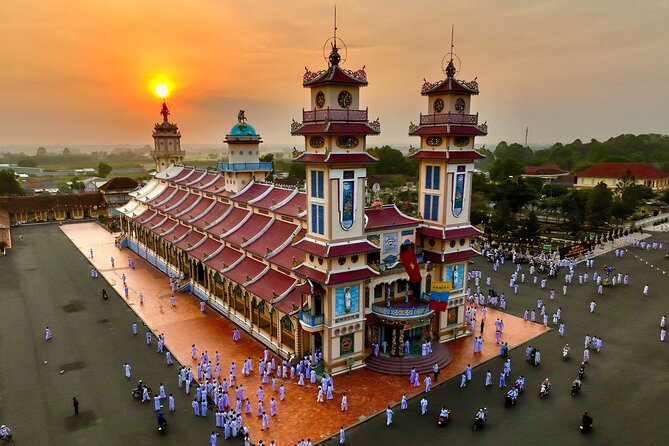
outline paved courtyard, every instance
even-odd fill
[[[542,365],[534,368],[525,361],[524,345],[512,352],[512,376],[525,375],[527,388],[514,408],[503,408],[504,392],[497,387],[484,389],[485,370],[493,371],[495,385],[502,366],[502,359],[496,358],[475,369],[471,386],[459,389],[459,378],[454,378],[428,395],[428,414],[420,417],[419,396],[410,401],[408,411],[402,412],[396,407],[393,427],[385,427],[385,413],[347,431],[347,445],[378,444],[418,444],[437,444],[444,442],[459,444],[530,445],[653,445],[669,443],[669,429],[664,412],[669,398],[669,343],[659,342],[659,318],[669,312],[666,283],[669,278],[669,259],[665,259],[669,237],[666,233],[659,233],[646,240],[664,242],[665,250],[647,251],[629,247],[623,259],[616,259],[611,252],[597,257],[594,265],[600,273],[604,265],[614,265],[617,271],[630,274],[630,285],[604,289],[604,296],[598,296],[594,284],[570,285],[567,296],[560,295],[564,274],[549,282],[546,291],[536,285],[523,285],[516,297],[507,285],[512,268],[508,263],[495,273],[486,261],[478,259],[476,263],[483,271],[483,277],[490,273],[493,278],[492,287],[507,296],[509,313],[521,316],[525,308],[536,308],[537,297],[549,302],[549,287],[555,287],[557,298],[546,305],[550,315],[560,305],[566,325],[566,336],[561,339],[556,329],[527,343],[542,350]],[[585,333],[603,337],[603,351],[591,355],[581,393],[574,398],[569,395],[582,356]],[[481,405],[489,409],[489,423],[483,431],[471,432],[474,413]],[[585,437],[579,430],[580,415],[587,409],[594,418],[594,431]],[[453,422],[444,428],[437,427],[436,418],[442,404],[453,411]],[[542,400],[538,396],[540,383],[548,376],[553,384],[551,396]],[[572,346],[572,356],[566,362],[561,359],[562,347],[566,342]],[[598,305],[594,314],[589,313],[588,305],[593,298]],[[650,287],[649,297],[642,296],[642,288],[647,282]],[[578,265],[577,273],[585,270],[584,265]],[[337,444],[333,438],[326,445]]]

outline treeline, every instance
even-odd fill
[[[486,159],[479,162],[478,167],[483,170],[490,170],[499,169],[503,165],[505,172],[527,165],[544,165],[551,164],[556,165],[568,172],[577,172],[600,162],[640,162],[654,164],[664,171],[669,172],[669,136],[657,134],[644,134],[638,135],[624,134],[601,142],[595,139],[585,143],[579,139],[567,144],[557,143],[548,148],[536,151],[517,143],[509,144],[504,141],[500,142],[493,151],[484,148],[480,150],[486,155]]]
[[[48,153],[45,148],[39,147],[34,155],[27,154],[23,152],[16,153],[6,152],[0,154],[0,163],[15,164],[22,167],[39,167],[60,166],[65,165],[73,168],[78,167],[89,167],[95,165],[100,161],[104,161],[110,164],[117,165],[121,164],[126,165],[140,165],[151,159],[147,157],[148,152],[145,148],[139,149],[118,148],[110,151],[96,151],[89,153],[73,153],[69,148],[65,147],[61,152],[55,153]]]

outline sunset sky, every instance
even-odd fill
[[[309,97],[301,85],[305,65],[315,71],[327,67],[322,57],[323,42],[332,34],[333,1],[129,0],[1,0],[0,9],[0,145],[150,144],[153,123],[159,120],[160,101],[150,91],[151,82],[162,76],[175,86],[168,103],[181,130],[183,144],[220,143],[235,120],[241,108],[267,143],[301,145],[301,139],[289,135],[291,119],[299,120]],[[489,135],[480,142],[522,141],[526,125],[530,128],[530,143],[603,139],[623,133],[667,133],[669,110],[669,37],[666,20],[669,15],[668,1],[590,0],[487,0],[466,2],[446,0],[338,0],[338,34],[348,45],[348,60],[343,67],[355,70],[365,65],[370,85],[363,91],[362,104],[369,107],[371,118],[381,117],[382,135],[370,139],[370,144],[416,144],[416,140],[407,136],[408,125],[426,110],[426,100],[419,95],[423,78],[433,81],[442,78],[441,59],[449,49],[451,23],[455,26],[455,51],[463,61],[459,78],[470,80],[477,76],[481,93],[474,105],[482,121],[488,121]]]

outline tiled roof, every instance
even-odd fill
[[[220,271],[228,267],[236,262],[240,257],[245,255],[241,252],[226,246],[223,250],[218,253],[214,257],[207,259],[204,263],[211,268],[216,271]]]
[[[209,233],[217,237],[219,237],[226,232],[230,231],[238,225],[243,219],[249,215],[250,212],[251,211],[239,208],[234,208],[219,222],[211,227],[207,227],[205,230]]]
[[[479,236],[483,232],[473,226],[465,226],[467,227],[460,228],[448,229],[440,228],[422,227],[418,229],[418,233],[426,236],[438,239],[445,240],[457,239],[467,237]]]
[[[368,240],[357,240],[350,242],[333,245],[320,244],[305,238],[303,238],[293,245],[294,247],[305,252],[315,255],[319,257],[328,258],[378,251],[380,249]]]
[[[125,177],[116,177],[111,179],[97,189],[104,192],[125,191],[129,191],[134,190],[140,185],[137,181],[131,178]]]
[[[45,195],[23,196],[0,196],[0,208],[6,209],[9,213],[24,212],[65,210],[91,208],[95,207],[100,208],[107,208],[104,197],[100,192],[93,192],[87,193],[67,195]]]
[[[238,194],[232,197],[235,201],[244,203],[248,203],[248,202],[258,198],[268,191],[272,186],[268,184],[260,183],[254,183],[249,183],[249,185]]]
[[[180,223],[177,227],[170,231],[165,237],[166,240],[172,243],[180,239],[186,235],[191,229],[185,225]],[[182,247],[182,246],[177,244],[177,246]],[[186,237],[187,239],[190,235]]]
[[[337,65],[333,65],[312,79],[306,79],[302,82],[304,87],[310,87],[322,85],[350,85],[365,86],[369,83],[363,78],[354,76],[354,73],[349,73]]]
[[[261,199],[253,203],[254,206],[259,208],[268,209],[280,203],[290,196],[294,191],[294,189],[289,189],[277,187],[273,187],[271,191],[265,196]]]
[[[424,250],[423,253],[425,259],[433,262],[442,263],[451,263],[469,259],[480,256],[480,253],[472,249],[466,249],[461,251],[448,253],[438,253],[430,251]]]
[[[269,216],[253,213],[249,219],[235,231],[225,237],[225,241],[237,245],[241,245],[247,242],[260,233],[267,226],[271,219]]]
[[[285,243],[291,238],[297,227],[296,225],[278,220],[275,220],[262,236],[253,242],[245,246],[246,250],[256,255],[265,256]]]
[[[304,124],[290,132],[294,135],[325,134],[347,135],[351,134],[360,135],[377,135],[381,132],[366,122],[349,122],[345,123],[341,122],[328,122],[324,123]]]
[[[611,162],[603,162],[592,166],[575,174],[576,177],[604,178],[617,179],[629,172],[638,180],[649,180],[669,178],[669,174],[664,172],[652,165],[643,163]]]
[[[461,135],[466,136],[471,135],[478,136],[487,135],[487,131],[485,131],[481,128],[477,126],[453,125],[421,125],[414,130],[409,132],[409,135],[414,136],[444,135]]]
[[[207,236],[203,234],[193,230],[187,235],[179,240],[175,244],[175,246],[183,250],[188,250],[194,247],[199,243],[203,241]],[[167,238],[172,238],[171,234]]]
[[[555,165],[540,165],[538,166],[523,166],[523,170],[524,174],[531,175],[558,175],[566,173],[559,166]]]
[[[287,292],[295,283],[296,279],[274,269],[269,269],[265,274],[253,283],[245,287],[249,292],[265,301],[269,302]]]
[[[223,272],[224,276],[236,283],[242,284],[258,276],[267,266],[261,262],[255,260],[250,257],[246,257],[232,269]]]
[[[216,201],[214,206],[205,213],[195,220],[191,221],[190,223],[197,228],[202,229],[212,224],[220,217],[227,212],[231,205]],[[217,237],[221,234],[216,234]]]
[[[367,222],[365,228],[366,232],[391,227],[416,226],[421,223],[421,220],[415,219],[404,214],[394,205],[386,205],[379,209],[365,209],[365,214],[367,218]]]

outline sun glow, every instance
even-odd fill
[[[155,92],[158,97],[163,98],[163,99],[167,97],[169,93],[169,88],[164,84],[160,84],[155,87]]]

